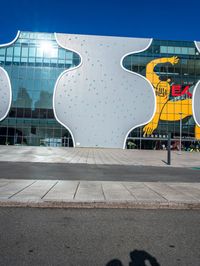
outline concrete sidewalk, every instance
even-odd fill
[[[65,208],[127,208],[150,209],[156,209],[160,208],[167,209],[200,209],[200,183],[171,183],[149,182],[126,182],[94,181],[73,181],[39,180],[10,180],[2,179],[0,182],[0,207],[22,207]]]
[[[17,162],[36,162],[51,163],[90,164],[103,165],[101,164],[112,165],[134,165],[153,166],[176,167],[200,167],[200,153],[196,152],[184,152],[172,151],[171,154],[171,166],[166,165],[167,155],[167,151],[165,150],[160,151],[154,150],[127,150],[117,149],[83,148],[75,148],[53,147],[12,146],[0,146],[0,161]]]
[[[155,209],[159,208],[172,209],[200,209],[200,183],[150,182],[86,181],[76,181],[46,180],[0,179],[0,206],[39,207],[78,208],[146,208]],[[75,148],[27,147],[5,146],[0,146],[0,161],[25,162],[60,163],[78,164],[115,165],[133,165],[148,166],[181,167],[195,167],[200,168],[200,153],[180,152],[172,152],[172,165],[168,166],[165,161],[167,157],[167,151],[137,150],[107,149]]]

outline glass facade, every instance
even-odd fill
[[[127,141],[127,147],[130,148],[161,149],[166,147],[168,134],[171,133],[172,139],[172,147],[175,149],[181,149],[178,147],[180,136],[181,133],[183,148],[187,149],[192,145],[199,145],[198,141],[200,129],[195,124],[192,114],[192,95],[195,85],[200,78],[200,56],[198,51],[195,46],[194,42],[184,41],[167,41],[153,40],[151,46],[145,51],[137,54],[133,54],[126,57],[123,62],[124,67],[131,71],[136,72],[146,77],[151,83],[155,91],[157,103],[155,116],[149,124],[135,129],[129,134]]]
[[[58,123],[54,116],[52,103],[54,87],[57,79],[61,73],[65,70],[78,65],[80,61],[79,55],[58,46],[54,34],[46,33],[21,32],[16,42],[9,46],[5,47],[0,47],[0,66],[7,71],[11,81],[12,91],[12,101],[10,111],[6,119],[0,122],[0,144],[19,145],[46,146],[73,146],[72,138],[68,130]],[[127,141],[127,147],[143,148],[148,149],[160,149],[166,146],[168,133],[172,134],[173,146],[178,149],[180,134],[180,125],[183,142],[185,149],[200,138],[200,128],[196,126],[192,114],[192,95],[195,85],[200,78],[200,55],[193,42],[185,41],[166,41],[154,40],[146,51],[140,53],[128,55],[123,62],[124,67],[129,70],[140,74],[147,78],[151,83],[155,91],[157,103],[155,116],[148,124],[133,130],[129,135]]]
[[[10,46],[4,48],[0,48],[0,66],[7,71],[11,81],[12,91],[12,99],[11,108],[7,118],[0,123],[0,144],[19,145],[46,146],[71,146],[73,145],[70,133],[62,126],[57,122],[54,116],[52,104],[53,94],[55,84],[58,77],[64,70],[79,64],[80,60],[79,56],[75,53],[59,47],[55,39],[54,34],[44,33],[21,32],[16,42]]]

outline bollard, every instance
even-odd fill
[[[168,137],[167,152],[167,164],[170,165],[171,165],[171,132],[168,133]]]

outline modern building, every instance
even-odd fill
[[[168,41],[137,38],[114,37],[26,32],[19,32],[12,42],[0,46],[0,144],[15,145],[92,147],[123,148],[129,147],[155,149],[164,148],[169,132],[172,137],[174,148],[179,145],[180,136],[184,146],[187,147],[200,139],[200,43],[189,41]]]

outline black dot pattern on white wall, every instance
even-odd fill
[[[58,79],[54,95],[54,111],[57,119],[66,127],[71,130],[75,141],[75,146],[77,142],[83,147],[105,147],[122,148],[128,131],[135,127],[148,122],[153,115],[155,104],[155,97],[153,89],[148,81],[143,77],[137,74],[126,71],[121,65],[121,61],[125,54],[143,49],[148,46],[150,39],[129,39],[114,37],[91,36],[56,34],[57,40],[60,45],[79,54],[81,58],[81,62],[79,66],[73,69],[66,70]]]
[[[0,121],[4,119],[8,113],[10,108],[11,99],[12,95],[10,81],[7,73],[4,69],[0,67]]]

